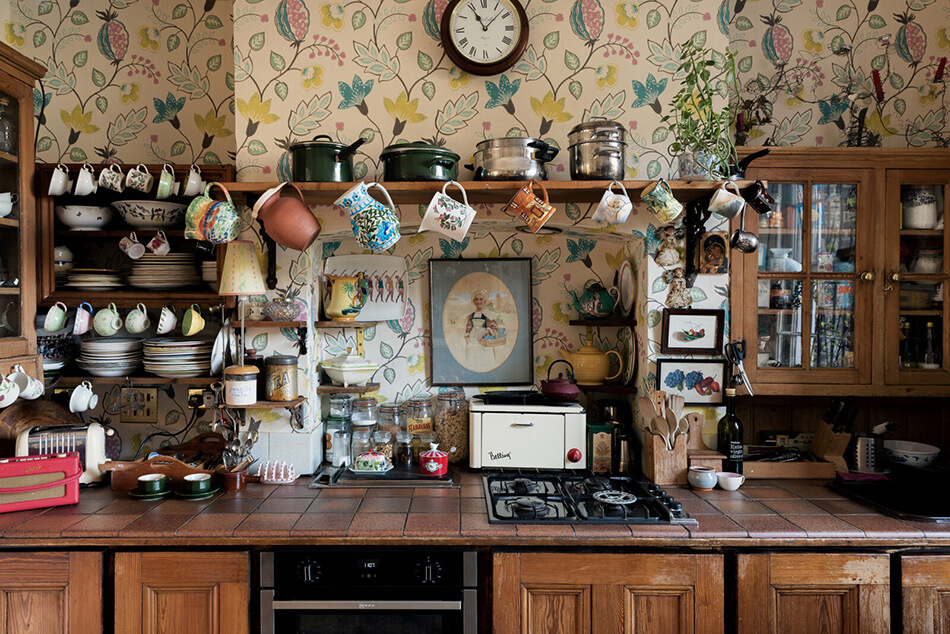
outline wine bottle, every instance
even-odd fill
[[[920,367],[926,369],[940,369],[940,361],[935,349],[933,338],[933,334],[934,322],[926,322],[926,329],[925,344],[922,362]]]
[[[729,472],[742,473],[743,465],[743,433],[742,424],[735,412],[735,400],[736,390],[728,387],[725,391],[726,414],[720,420],[718,424],[718,451],[726,456],[723,462],[723,471]]]
[[[903,369],[910,369],[916,366],[913,356],[910,338],[910,326],[908,322],[902,320],[900,328],[900,364]]]

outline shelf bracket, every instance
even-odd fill
[[[687,202],[684,223],[686,247],[685,256],[685,273],[686,285],[690,288],[694,285],[697,274],[696,260],[698,253],[698,247],[705,232],[705,225],[712,213],[708,208],[709,197],[704,197]]]
[[[299,406],[296,407],[289,407],[285,408],[288,412],[290,416],[290,422],[292,429],[299,430],[304,430],[303,417],[303,408]]]
[[[258,218],[258,223],[260,227],[260,234],[263,240],[267,254],[267,275],[265,282],[268,289],[272,290],[276,289],[278,281],[276,273],[276,242],[267,234],[262,221]]]

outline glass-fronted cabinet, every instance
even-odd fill
[[[888,383],[906,385],[925,385],[946,384],[950,378],[950,361],[948,354],[947,318],[944,297],[949,268],[945,256],[950,238],[944,224],[950,198],[950,170],[888,170],[885,221],[885,279],[883,283],[886,307],[885,329],[886,341],[886,379]]]

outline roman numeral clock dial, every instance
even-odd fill
[[[528,38],[528,22],[526,14],[518,0],[452,0],[446,8],[441,23],[441,40],[448,56],[461,70],[478,75],[494,75],[500,73],[514,65],[525,51]]]

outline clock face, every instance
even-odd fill
[[[459,0],[449,15],[447,23],[450,48],[470,64],[481,65],[487,67],[497,65],[510,57],[514,63],[516,53],[526,36],[520,5],[516,7],[511,0]]]

